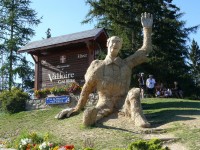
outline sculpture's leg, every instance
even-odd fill
[[[107,116],[113,112],[112,106],[110,109],[107,105],[101,104],[103,105],[98,105],[95,107],[88,108],[84,111],[83,118],[83,124],[86,126],[91,126],[93,125],[99,120],[106,116]]]
[[[83,116],[83,125],[86,126],[91,126],[95,124],[96,120],[97,112],[99,111],[94,107],[90,107],[92,108],[88,108],[84,111]]]
[[[127,117],[128,116],[131,117],[131,118],[134,122],[135,126],[146,127],[150,127],[150,125],[147,121],[143,113],[140,100],[140,89],[138,88],[132,88],[128,93],[127,97],[125,101],[125,103],[123,107],[123,111]]]

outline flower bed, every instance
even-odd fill
[[[13,143],[9,146],[11,147],[13,146],[19,150],[75,150],[75,147],[76,146],[67,144],[68,145],[62,145],[54,142],[50,142],[49,138],[49,134],[45,134],[44,136],[40,136],[34,132],[29,134],[20,136],[19,138],[14,141],[11,142]],[[169,150],[169,148],[167,147],[163,147],[162,144],[161,140],[158,139],[144,140],[141,139],[133,142],[126,147],[128,148],[118,148],[115,150]],[[86,147],[82,149],[79,150],[95,150],[94,148]],[[1,145],[1,141],[0,143]],[[1,146],[0,148],[1,150]]]
[[[45,141],[41,143],[35,143],[31,140],[33,139],[24,138],[26,139],[21,139],[21,140],[17,149],[20,150],[74,150],[74,145],[69,145],[61,146],[57,145],[54,143]]]
[[[32,133],[20,135],[16,140],[10,142],[9,144],[5,142],[5,146],[17,148],[15,149],[19,150],[75,150],[74,145],[62,145],[58,143],[57,143],[50,141],[49,134],[44,134],[46,135],[42,136],[34,132]]]
[[[70,93],[80,93],[81,89],[80,85],[78,83],[74,82],[72,83],[71,83],[67,85],[62,87],[58,87],[46,88],[40,90],[36,90],[34,91],[34,95],[38,98],[44,98],[48,96],[46,95],[52,94],[60,96],[61,95],[68,95]]]

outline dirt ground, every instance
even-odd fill
[[[175,137],[175,135],[164,132],[165,131],[173,127],[173,124],[177,123],[185,125],[191,128],[195,128],[200,126],[200,116],[192,116],[194,118],[191,120],[181,120],[168,123],[165,124],[160,126],[148,128],[148,129],[137,128],[138,131],[140,131],[143,138],[144,139],[150,139],[155,138],[159,139],[164,142],[163,146],[167,146],[171,150],[188,150],[187,146],[182,143],[178,142],[179,138]],[[128,130],[129,130],[133,129],[133,125],[132,122],[127,122],[127,118],[126,118],[123,116],[118,115],[118,117],[111,117],[111,119],[106,120],[105,124],[110,126],[114,126],[120,128],[122,127]],[[191,116],[183,115],[185,116],[180,116],[183,117],[191,117]],[[149,133],[146,133],[147,132]]]

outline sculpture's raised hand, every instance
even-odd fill
[[[153,23],[153,15],[149,13],[145,13],[147,12],[141,14],[141,20],[142,26],[147,28],[151,28]]]

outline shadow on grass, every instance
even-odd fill
[[[140,134],[140,132],[128,130],[129,129],[122,128],[111,126],[105,125],[101,123],[98,123],[96,126],[96,127],[105,129],[109,129],[121,131],[130,133],[139,134]]]
[[[146,103],[142,104],[143,109],[155,109],[170,108],[189,108],[196,109],[194,108],[200,109],[200,102],[190,102],[186,101],[182,100],[184,101],[177,101],[171,102],[173,101],[169,102],[161,102],[148,104]]]
[[[147,103],[145,103],[141,106],[143,106],[143,110],[147,112],[145,115],[147,119],[152,125],[152,127],[157,127],[161,125],[175,121],[192,120],[197,118],[191,116],[200,115],[200,102],[186,101],[182,100],[184,101],[179,101],[161,102],[157,102],[149,104]]]

